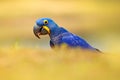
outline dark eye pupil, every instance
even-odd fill
[[[48,24],[48,21],[46,20],[44,20],[44,24]]]
[[[45,21],[45,24],[47,24],[47,21]]]

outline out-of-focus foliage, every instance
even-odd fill
[[[38,48],[30,49],[32,48],[22,48],[18,46],[14,46],[14,47],[3,49],[5,48],[0,48],[0,80],[119,80],[120,78],[119,73],[120,75],[120,59],[119,61],[120,54],[115,53],[111,53],[107,54],[106,53],[102,54],[98,54],[86,51],[82,51],[77,49],[71,50],[67,50],[63,48],[59,49],[54,50],[56,51],[51,50],[47,50],[47,51],[43,49],[41,50]]]

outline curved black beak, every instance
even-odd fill
[[[33,29],[34,35],[40,39],[40,35],[45,35],[49,33],[48,31],[44,26],[40,27],[38,25],[34,25]]]
[[[33,29],[34,35],[40,39],[39,34],[40,36],[40,29],[42,28],[36,25],[34,25]]]

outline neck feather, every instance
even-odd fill
[[[53,38],[66,32],[68,32],[68,31],[61,27],[55,27],[57,28],[52,29],[50,34],[50,38]]]

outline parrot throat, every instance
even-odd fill
[[[52,28],[50,35],[49,33],[50,39],[55,38],[55,37],[63,34],[64,33],[68,32],[68,31],[61,27],[57,27],[53,29]]]

